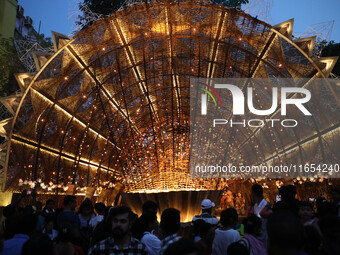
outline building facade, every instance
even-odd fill
[[[36,30],[34,29],[33,25],[33,21],[31,17],[27,16],[24,15],[24,9],[22,6],[18,5],[16,14],[15,33],[15,37],[18,39],[26,39],[30,40],[30,39],[34,40],[36,38],[33,36],[38,34]]]
[[[0,0],[0,37],[5,38],[10,38],[14,36],[14,32],[16,24],[17,1],[18,0]]]

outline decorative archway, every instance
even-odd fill
[[[324,78],[328,76],[338,58],[311,58],[315,37],[292,40],[293,20],[272,26],[240,11],[203,1],[164,1],[140,2],[97,22],[72,38],[53,32],[55,53],[52,57],[34,56],[39,70],[38,74],[19,74],[17,78],[22,88],[22,94],[1,100],[15,116],[2,122],[2,134],[8,138],[2,146],[8,153],[2,156],[2,162],[5,167],[4,190],[18,190],[25,185],[36,186],[41,193],[64,194],[70,189],[74,189],[74,193],[104,194],[103,190],[111,190],[123,184],[126,192],[153,192],[191,190],[213,190],[223,188],[228,181],[190,179],[189,166],[189,77],[219,78],[235,77],[271,78],[275,77],[294,78]],[[324,100],[320,97],[319,114],[324,116],[321,123],[304,123],[301,127],[303,135],[299,132],[290,134],[274,129],[262,134],[278,137],[270,141],[268,148],[264,149],[259,138],[254,136],[254,129],[243,132],[231,131],[230,142],[243,156],[243,161],[256,157],[257,163],[270,157],[277,157],[288,150],[296,149],[302,162],[320,156],[322,160],[339,160],[340,140],[339,88],[331,83],[321,91]],[[259,87],[257,96],[268,96],[268,92]],[[254,142],[260,146],[252,146]]]

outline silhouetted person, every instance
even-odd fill
[[[321,247],[322,237],[320,233],[317,228],[313,225],[307,225],[305,226],[304,227],[305,233],[305,237],[304,252],[305,252],[309,255],[323,255],[325,254],[321,252]]]
[[[147,201],[143,203],[142,209],[142,213],[147,212],[151,212],[155,214],[156,216],[157,214],[158,206],[154,201],[148,200]]]
[[[44,225],[45,219],[45,218],[42,213],[42,209],[43,205],[42,202],[38,201],[37,201],[35,205],[36,210],[35,212],[37,215],[38,219],[36,229],[37,231],[41,231]]]
[[[52,255],[53,253],[53,243],[49,237],[45,234],[35,234],[26,242],[25,242],[23,246],[21,255]]]
[[[221,224],[220,228],[216,229],[215,233],[215,237],[213,242],[212,253],[214,255],[227,254],[227,250],[229,245],[240,240],[240,236],[239,232],[234,229],[238,220],[238,216],[237,211],[233,208],[229,208],[221,212],[220,223]]]
[[[90,221],[95,218],[95,216],[93,206],[91,200],[87,197],[82,203],[79,208],[77,216],[78,216],[80,233],[82,237],[82,246],[85,252],[88,250],[91,236],[92,234],[92,228],[90,224]]]
[[[43,207],[43,212],[42,212],[45,217],[50,216],[54,216],[55,212],[55,201],[52,199],[48,199],[46,202],[44,209]]]
[[[268,243],[268,255],[297,255],[301,249],[303,244],[303,235],[304,231],[303,226],[296,214],[289,210],[279,210],[269,217],[267,225]]]
[[[58,236],[58,232],[54,227],[54,220],[52,215],[48,216],[47,216],[45,220],[44,227],[42,231],[42,233],[43,233],[49,236],[49,237],[53,242]]]
[[[65,222],[69,222],[72,226],[75,229],[79,229],[80,223],[79,225],[79,220],[75,213],[75,209],[77,205],[76,198],[75,196],[67,195],[64,199],[64,208],[62,212],[60,212],[57,218],[57,222],[58,230]]]
[[[201,239],[196,243],[200,250],[203,255],[210,255],[212,252],[212,246],[215,235],[215,230],[216,228],[210,224],[203,221],[202,223],[197,226],[197,232],[199,236]],[[197,222],[196,220],[195,223]]]
[[[157,219],[157,213],[159,208],[158,204],[151,200],[147,200],[147,201],[143,203],[142,210],[142,214],[147,213],[145,212],[150,212],[154,214],[156,218],[156,222],[157,224],[153,230],[153,234],[159,238],[161,238],[161,234],[159,228],[159,223]]]
[[[295,214],[298,215],[299,205],[298,206],[299,203],[297,199],[295,198],[296,194],[296,187],[293,185],[288,185],[280,187],[279,192],[280,197],[281,195],[281,201],[278,202],[274,204],[273,209],[273,211],[284,210],[289,210]]]
[[[84,253],[81,247],[77,245],[74,244],[73,241],[76,237],[75,234],[75,230],[70,222],[66,222],[61,225],[61,226],[59,230],[58,237],[58,243],[55,245],[54,250],[54,255],[83,255]]]
[[[244,230],[245,232],[244,237],[240,242],[244,244],[249,250],[252,255],[265,255],[267,254],[266,249],[263,243],[263,242],[257,238],[261,236],[262,228],[262,223],[260,218],[253,214],[252,214],[243,220]]]
[[[303,225],[311,225],[315,223],[316,222],[314,218],[313,220],[313,207],[311,203],[303,201],[302,201],[297,205],[299,206],[298,215]]]
[[[161,216],[161,221],[160,226],[164,239],[162,240],[160,254],[162,255],[170,244],[176,242],[181,238],[178,234],[178,232],[180,228],[180,213],[181,212],[176,209],[172,208],[169,208],[164,210]]]
[[[110,211],[115,207],[106,207],[104,212],[104,216],[103,220],[99,223],[97,225],[93,231],[93,233],[90,246],[92,246],[97,243],[107,238],[111,235],[112,230],[111,223],[109,217]]]
[[[94,207],[98,215],[91,219],[89,224],[91,225],[92,229],[94,229],[98,224],[99,223],[103,221],[106,207],[104,203],[96,203]]]
[[[217,218],[218,217],[212,216],[212,210],[215,205],[212,201],[208,199],[204,199],[201,203],[202,214],[200,215],[195,215],[192,220],[193,223],[197,220],[201,219],[210,224],[218,228],[219,222]]]
[[[321,250],[323,255],[339,255],[340,253],[340,220],[336,213],[331,213],[332,211],[329,213],[325,215],[327,216],[320,218],[319,223],[320,229],[322,233],[323,240],[322,241]]]
[[[16,218],[18,226],[18,233],[13,236],[14,237],[5,241],[4,240],[4,244],[2,252],[0,254],[3,255],[20,255],[22,251],[22,248],[24,244],[30,237],[35,231],[36,226],[37,222],[37,217],[38,216],[33,213],[33,209],[31,206],[27,206],[23,211],[22,215],[20,215]]]
[[[340,190],[336,188],[334,188],[330,190],[330,193],[331,201],[337,206],[338,210],[338,216],[340,219]]]
[[[270,203],[266,201],[263,195],[263,188],[262,186],[258,184],[254,184],[251,189],[251,199],[252,205],[247,211],[246,215],[247,217],[251,214],[254,214],[261,219],[262,225],[262,232],[260,237],[259,238],[264,244],[266,248],[267,236],[266,229],[267,219],[271,214],[272,212]]]
[[[146,247],[148,251],[148,255],[158,255],[161,247],[161,242],[159,238],[153,234],[154,229],[158,228],[158,223],[156,219],[156,215],[151,211],[145,211],[137,221],[136,220],[135,227],[135,237],[141,241]]]

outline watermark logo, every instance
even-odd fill
[[[206,115],[207,113],[207,98],[208,94],[212,99],[216,107],[217,105],[217,103],[214,97],[211,92],[206,89],[205,89],[201,87],[198,88],[205,92],[205,94],[202,94],[202,102],[201,109],[202,115]],[[215,89],[213,87],[203,83],[200,83],[208,88],[215,94],[219,101],[221,106],[223,106],[221,99],[219,95]]]
[[[310,116],[312,115],[306,108],[303,104],[307,103],[311,99],[311,95],[310,91],[304,88],[290,87],[282,87],[281,90],[281,96],[280,100],[281,108],[281,115],[286,117],[287,113],[287,105],[294,105],[306,116]],[[221,99],[219,95],[215,89],[227,89],[231,92],[232,96],[233,104],[233,115],[245,115],[245,97],[243,91],[238,87],[234,85],[230,84],[215,84],[214,87],[204,84],[207,87],[216,95],[222,107],[223,105]],[[248,86],[247,91],[247,102],[248,110],[253,114],[261,116],[265,116],[274,113],[277,109],[279,103],[278,92],[278,88],[276,87],[272,88],[272,103],[271,108],[263,110],[255,108],[253,102],[253,88]],[[215,99],[211,92],[206,89],[199,87],[199,88],[206,93],[201,95],[201,115],[207,115],[207,102],[208,94],[214,102],[215,106],[218,106]],[[288,95],[298,93],[305,95],[301,98],[289,98]]]
[[[340,105],[337,101],[340,90],[332,80],[313,78],[300,79],[296,78],[285,79],[274,75],[269,78],[190,78],[190,163],[191,177],[196,178],[295,178],[299,177],[314,178],[318,177],[327,178],[336,178],[340,177],[339,164],[339,159],[329,153],[327,148],[333,144],[336,152],[335,136],[340,133]],[[327,145],[323,146],[324,141]]]

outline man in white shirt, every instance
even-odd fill
[[[240,240],[240,235],[238,231],[234,230],[235,226],[238,221],[238,216],[237,211],[233,208],[229,208],[221,212],[220,222],[221,226],[221,227],[215,230],[215,237],[213,243],[212,251],[212,255],[219,255],[223,254],[227,255],[227,250],[230,244],[231,244]]]
[[[267,233],[266,229],[267,219],[272,213],[271,207],[270,203],[265,200],[263,194],[263,188],[262,186],[258,184],[254,184],[251,189],[251,199],[253,206],[248,209],[246,214],[247,218],[250,214],[254,214],[260,218],[262,222],[262,233],[261,235],[258,239],[263,242],[266,247],[267,241]]]

